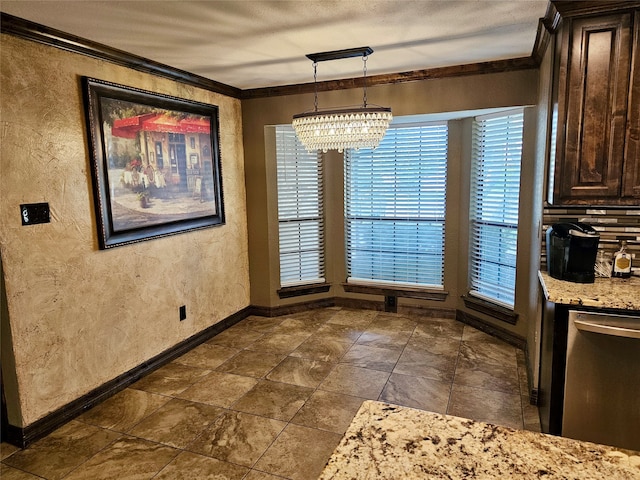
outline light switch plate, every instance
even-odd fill
[[[20,207],[22,223],[22,226],[45,223],[50,223],[50,209],[48,203],[35,203],[33,204],[21,204]]]

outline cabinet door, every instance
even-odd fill
[[[634,47],[631,71],[631,83],[627,121],[626,144],[625,160],[623,180],[623,196],[630,198],[633,204],[640,205],[640,11],[635,11],[634,22],[633,43]]]
[[[558,146],[560,154],[556,172],[556,198],[563,203],[615,203],[622,193],[622,173],[625,145],[626,123],[631,55],[631,13],[571,19],[562,42],[565,52],[560,75],[566,75],[565,92],[565,128],[563,137]]]

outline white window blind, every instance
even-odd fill
[[[519,111],[475,118],[473,130],[473,148],[470,211],[470,293],[512,308],[514,304],[516,264],[518,212],[523,129],[523,111]]]
[[[280,282],[283,287],[324,281],[323,181],[320,157],[317,152],[308,152],[298,140],[291,125],[278,125],[276,129],[276,143],[280,268]]]
[[[376,149],[346,150],[345,155],[345,220],[348,281],[443,287],[444,235],[448,130],[446,122],[428,124],[397,125],[390,128]]]

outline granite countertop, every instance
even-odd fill
[[[543,478],[550,479],[613,479],[620,480],[640,478],[640,452],[631,452],[591,443],[527,431],[521,431],[460,418],[372,401],[365,401],[323,471],[319,480],[450,479]]]
[[[546,272],[538,272],[547,300],[553,303],[571,305],[640,311],[640,277],[632,277],[627,279],[615,278],[596,278],[594,283],[589,284],[569,282],[553,278]]]

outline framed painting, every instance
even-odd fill
[[[223,224],[225,223],[220,160],[218,107],[206,104],[141,90],[83,76],[83,84],[96,215],[100,248],[104,249]]]

